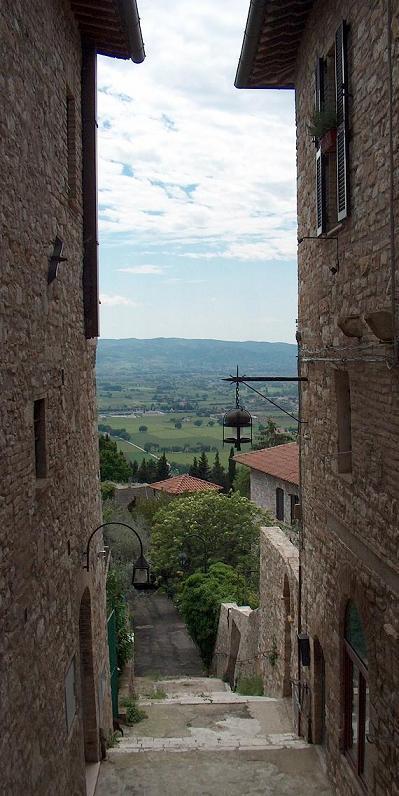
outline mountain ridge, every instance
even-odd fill
[[[257,370],[257,375],[280,375],[295,376],[297,369],[297,345],[283,342],[253,341],[226,341],[209,338],[202,338],[157,337],[144,339],[138,338],[127,338],[115,339],[99,338],[97,350],[97,375],[102,378],[117,374],[127,376],[137,373],[149,372],[156,373],[218,373],[229,375],[238,365],[241,373]]]

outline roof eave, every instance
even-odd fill
[[[137,0],[118,0],[121,17],[125,25],[130,51],[129,56],[134,63],[138,64],[143,62],[145,58],[145,52],[137,4]]]
[[[259,41],[265,14],[266,0],[251,0],[238,66],[234,84],[235,88],[250,88],[249,81],[250,74],[254,58],[259,45]]]

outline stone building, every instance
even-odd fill
[[[367,793],[379,795],[399,794],[399,578],[398,547],[399,440],[398,267],[396,221],[399,209],[399,5],[391,0],[332,2],[325,0],[252,0],[236,80],[237,88],[296,89],[298,201],[299,327],[301,374],[307,381],[301,383],[301,474],[303,527],[300,560],[298,630],[309,636],[301,644],[305,655],[310,644],[310,666],[302,658],[295,690],[299,703],[301,732],[324,748],[328,770],[337,795]]]
[[[10,796],[73,796],[86,793],[85,768],[101,759],[100,731],[107,735],[112,728],[106,624],[104,569],[101,534],[95,535],[91,544],[89,572],[83,569],[83,554],[91,533],[101,522],[94,371],[98,322],[96,170],[96,53],[141,61],[144,54],[135,0],[3,0],[0,9],[0,180],[1,184],[0,393],[0,512],[1,516],[0,589],[1,632],[0,636],[1,792]]]
[[[280,521],[290,524],[294,523],[296,518],[295,507],[299,500],[299,446],[294,442],[245,453],[239,453],[234,456],[235,461],[246,466],[250,469],[250,499],[258,506],[267,510]]]

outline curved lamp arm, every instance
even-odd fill
[[[143,557],[143,546],[142,541],[137,531],[131,526],[125,523],[121,522],[108,522],[102,524],[93,530],[88,540],[86,550],[84,554],[86,558],[86,562],[82,567],[88,571],[89,571],[89,560],[90,544],[92,539],[96,532],[105,527],[112,525],[117,525],[125,527],[132,531],[136,536],[139,542],[140,546],[140,556]]]

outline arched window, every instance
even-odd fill
[[[354,603],[350,600],[347,605],[345,617],[344,652],[345,702],[345,746],[346,754],[363,784],[367,787],[368,752],[366,739],[369,729],[369,698],[368,675],[368,659],[367,646],[361,619]]]

